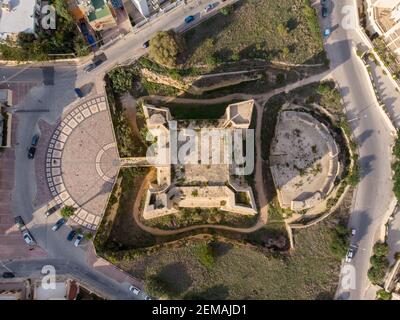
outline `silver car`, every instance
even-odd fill
[[[36,243],[29,231],[25,231],[23,234],[23,238],[25,242],[29,245],[35,245]]]

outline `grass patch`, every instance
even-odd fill
[[[133,214],[133,207],[137,194],[145,176],[146,176],[150,169],[146,168],[125,168],[121,169],[118,179],[120,181],[120,192],[117,192],[119,185],[115,185],[105,212],[103,220],[94,240],[95,247],[98,253],[108,255],[113,252],[130,248],[145,247],[154,245],[157,241],[152,235],[143,231],[134,223]],[[116,216],[113,222],[107,221],[106,217],[110,214],[112,206],[117,204],[117,211]]]
[[[236,61],[240,59],[252,59],[256,58],[268,60],[276,59],[293,63],[324,62],[325,58],[319,54],[323,51],[321,36],[314,9],[309,6],[309,0],[284,0],[280,1],[244,0],[232,6],[228,15],[221,12],[187,32],[185,36],[188,50],[188,58],[185,67],[205,64],[214,67],[223,61]]]
[[[166,230],[174,230],[194,225],[210,224],[221,225],[225,225],[235,227],[250,227],[254,225],[258,219],[258,215],[243,215],[235,213],[223,211],[216,208],[181,208],[179,213],[171,215],[155,218],[141,221],[146,225]]]
[[[218,104],[191,104],[169,103],[159,103],[160,106],[166,107],[170,109],[171,114],[174,119],[183,120],[206,120],[219,119],[223,117],[225,113],[226,109],[229,104],[237,102],[238,101],[234,100]]]
[[[332,299],[336,288],[339,275],[340,261],[331,251],[332,233],[335,227],[335,222],[331,220],[303,230],[295,231],[296,250],[290,255],[274,252],[269,252],[233,243],[213,240],[202,240],[186,242],[179,248],[163,248],[151,255],[142,256],[133,261],[121,265],[125,270],[146,280],[146,289],[151,289],[151,294],[158,297],[185,299]],[[159,291],[151,280],[155,276],[159,283],[168,284]],[[173,271],[178,268],[179,272]]]

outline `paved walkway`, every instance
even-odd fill
[[[46,156],[46,179],[54,202],[76,207],[76,211],[72,218],[74,222],[90,230],[95,230],[98,226],[119,168],[119,159],[105,96],[98,96],[82,103],[69,112],[57,127],[52,136],[49,143]]]
[[[369,60],[369,62],[372,78],[374,82],[379,95],[381,99],[385,105],[389,113],[390,118],[396,128],[400,128],[400,93],[396,89],[392,82],[389,78],[390,75],[384,74],[383,69],[375,64],[375,62]]]

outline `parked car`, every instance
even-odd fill
[[[16,223],[18,227],[21,231],[25,229],[25,224],[21,216],[17,216],[16,218],[15,216],[15,223]]]
[[[105,61],[102,59],[98,59],[96,60],[95,60],[91,63],[89,65],[85,66],[84,71],[87,73],[91,71],[103,63]]]
[[[206,12],[210,12],[215,6],[215,4],[209,4],[205,7],[204,11]]]
[[[33,238],[33,237],[28,230],[27,230],[23,232],[23,238],[25,242],[29,245],[35,245],[36,243],[36,242]]]
[[[153,298],[151,296],[145,295],[144,300],[153,300]]]
[[[139,295],[140,291],[140,289],[132,285],[129,287],[129,291],[133,293],[135,295]]]
[[[54,213],[58,210],[59,210],[61,206],[60,204],[57,204],[47,210],[45,214],[46,217],[48,217]]]
[[[187,16],[184,20],[186,24],[188,24],[195,20],[195,17],[192,15],[188,15],[190,16]]]
[[[96,48],[97,44],[96,46],[96,42],[95,40],[91,34],[88,34],[86,38],[89,44],[92,48]]]
[[[52,229],[53,231],[57,231],[62,225],[66,223],[66,220],[63,218],[62,218],[58,220],[55,225],[53,225]]]
[[[323,6],[321,10],[322,17],[324,17],[324,18],[328,16],[328,11],[327,7]]]
[[[3,272],[2,277],[5,278],[14,278],[15,276],[15,274],[11,272]]]
[[[39,137],[39,136],[40,135],[36,134],[32,137],[31,146],[37,147],[36,146],[38,145]]]
[[[84,95],[81,89],[79,88],[74,88],[74,91],[76,95],[80,98],[84,97]]]
[[[354,253],[355,253],[353,248],[349,248],[348,252],[347,253],[345,261],[349,263],[349,261],[350,263],[353,257],[354,257]]]
[[[326,28],[325,30],[324,28],[324,34],[323,32],[324,37],[328,37],[329,36],[331,32],[330,28]]]
[[[34,159],[35,153],[36,151],[36,147],[32,146],[31,145],[28,149],[28,159]]]
[[[82,234],[78,234],[78,235],[74,243],[74,246],[77,247],[78,247],[83,239],[83,235]]]
[[[351,230],[351,234],[353,237],[356,233],[356,229],[352,228]]]
[[[71,230],[68,235],[67,238],[68,241],[72,241],[74,238],[76,234],[76,231],[75,230]]]
[[[85,22],[80,22],[80,29],[83,35],[85,36],[89,35],[89,31],[87,26]]]
[[[143,48],[148,48],[150,44],[150,41],[149,40],[143,43]]]

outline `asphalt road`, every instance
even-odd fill
[[[43,267],[49,265],[54,267],[56,271],[55,276],[59,279],[61,276],[66,278],[71,277],[80,281],[87,288],[108,299],[129,300],[138,298],[129,292],[129,284],[127,283],[120,284],[106,277],[101,273],[81,264],[63,259],[36,259],[34,260],[23,260],[7,262],[3,267],[0,263],[0,273],[11,270],[15,274],[16,278],[29,278],[41,281],[44,275],[42,272]],[[143,299],[144,297],[141,292],[139,298]]]
[[[369,268],[369,261],[374,243],[378,238],[381,226],[385,223],[385,217],[393,199],[390,161],[393,138],[390,130],[385,122],[376,100],[366,71],[361,61],[356,55],[355,46],[362,42],[359,33],[352,28],[348,29],[343,26],[342,22],[345,17],[342,10],[345,5],[355,5],[353,0],[329,2],[331,12],[328,18],[321,19],[322,28],[331,27],[333,32],[325,42],[325,47],[328,55],[333,76],[340,86],[346,110],[346,115],[351,125],[354,137],[358,143],[359,161],[361,169],[361,180],[357,188],[353,204],[349,225],[352,228],[356,229],[356,235],[351,239],[351,243],[356,249],[356,253],[351,263],[355,272],[350,274],[351,281],[347,283],[354,283],[355,287],[349,289],[339,284],[338,299],[357,299],[374,298],[366,294],[370,284],[367,277],[367,272]],[[355,19],[356,9],[351,13],[351,18]],[[348,269],[346,267],[341,270],[347,274]]]

